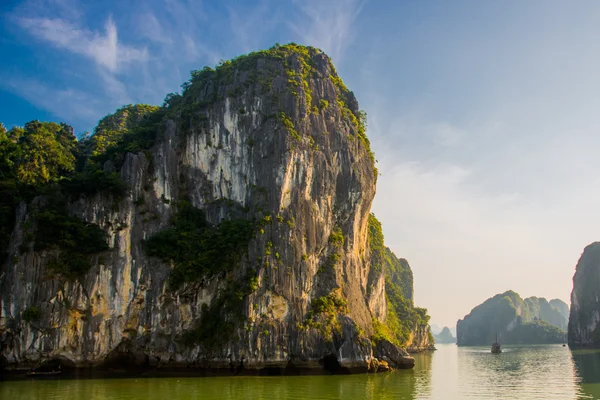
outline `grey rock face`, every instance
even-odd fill
[[[568,341],[570,347],[600,347],[600,242],[595,242],[586,247],[577,264],[575,274],[573,278],[573,289],[571,295],[571,305],[568,329]]]
[[[390,365],[396,368],[403,369],[412,368],[414,365],[414,358],[408,356],[407,352],[399,348],[386,340],[380,340],[376,345],[376,351],[380,359],[387,362]]]
[[[419,326],[415,328],[412,334],[411,340],[406,349],[410,353],[417,353],[426,351],[435,350],[434,342],[428,326]]]
[[[72,214],[99,225],[108,234],[110,250],[95,257],[93,268],[77,281],[63,281],[49,275],[46,266],[53,253],[31,251],[9,260],[2,268],[0,279],[0,338],[3,361],[10,366],[35,365],[54,359],[68,360],[77,366],[95,366],[118,361],[147,366],[227,368],[242,361],[246,369],[281,368],[322,368],[324,359],[332,355],[342,368],[367,371],[381,353],[397,366],[410,365],[405,353],[391,344],[379,353],[370,343],[373,316],[386,317],[385,291],[380,287],[366,299],[369,251],[367,244],[367,221],[375,190],[376,173],[367,147],[357,136],[357,128],[338,102],[341,95],[333,80],[337,77],[326,55],[311,50],[310,58],[315,69],[303,85],[290,91],[288,70],[301,75],[300,57],[292,53],[285,62],[267,57],[259,58],[250,70],[234,69],[232,81],[214,80],[197,93],[191,115],[167,120],[158,134],[157,143],[145,153],[127,153],[119,174],[131,190],[129,195],[120,201],[104,193],[71,203]],[[188,283],[175,292],[167,288],[171,266],[147,255],[142,242],[167,226],[175,210],[175,201],[186,196],[192,205],[205,211],[208,220],[215,225],[230,215],[233,204],[241,207],[244,218],[272,217],[249,242],[247,252],[232,274],[207,277],[203,282]],[[257,268],[258,288],[243,301],[244,322],[237,323],[234,337],[219,349],[208,349],[200,344],[186,344],[183,335],[198,326],[204,307],[212,305],[229,280],[241,279],[249,269]],[[337,327],[329,337],[316,327],[297,328],[305,323],[312,300],[335,292],[347,302],[348,313],[334,316]],[[23,241],[23,226],[32,219],[27,203],[20,207],[11,241],[11,254],[16,254]],[[339,250],[328,240],[332,232],[339,227],[345,239]],[[30,306],[38,307],[41,315],[33,321],[25,321],[21,315]],[[277,116],[283,112],[293,123],[294,135]],[[350,110],[358,113],[358,104],[352,94],[347,103]],[[341,255],[335,264],[325,268],[334,251]],[[328,107],[313,107],[326,99]]]

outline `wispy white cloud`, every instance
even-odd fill
[[[19,78],[12,76],[10,80],[2,79],[0,87],[25,99],[35,106],[47,110],[60,118],[65,122],[70,124],[98,119],[98,110],[101,106],[101,101],[89,93],[73,88],[61,89],[57,89],[37,80],[26,78]]]
[[[206,59],[208,64],[214,65],[218,63],[224,56],[218,51],[200,42],[194,41],[190,36],[184,35],[182,39],[185,52],[186,56],[189,61],[193,61],[198,60],[203,58]]]
[[[137,61],[147,61],[148,55],[145,48],[140,49],[121,44],[118,40],[117,27],[110,16],[106,22],[104,33],[94,32],[80,27],[67,21],[60,19],[19,17],[17,20],[20,25],[30,33],[35,36],[51,43],[55,46],[73,53],[85,56],[112,72],[116,72],[122,65]]]
[[[293,2],[304,15],[301,21],[293,21],[290,24],[295,33],[303,40],[304,44],[314,46],[322,49],[336,62],[341,62],[345,51],[351,43],[354,37],[353,23],[360,13],[362,8],[362,2],[355,0],[332,0],[328,1],[312,0],[305,1],[299,0],[293,0]]]
[[[137,22],[138,27],[141,32],[143,36],[155,42],[167,45],[171,45],[173,42],[173,40],[167,31],[163,27],[161,23],[152,12],[145,12],[138,17]]]
[[[127,85],[120,80],[113,74],[108,71],[105,71],[99,68],[98,73],[103,83],[103,88],[105,93],[107,97],[111,99],[118,104],[126,104],[131,103],[132,100],[128,92]]]

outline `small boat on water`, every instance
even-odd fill
[[[498,354],[502,352],[501,347],[499,343],[495,342],[494,344],[493,342],[491,349],[491,353],[496,354]]]
[[[496,334],[496,339],[494,343],[492,344],[491,349],[491,353],[496,354],[498,354],[502,352],[500,343],[498,341],[497,336]]]

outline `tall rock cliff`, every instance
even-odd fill
[[[317,49],[288,44],[243,56],[194,73],[181,94],[170,94],[162,107],[128,106],[101,121],[93,137],[72,146],[76,166],[38,179],[23,180],[16,170],[17,183],[37,188],[34,196],[19,198],[8,205],[15,209],[0,278],[0,329],[2,362],[8,366],[35,365],[54,359],[76,366],[104,365],[117,362],[148,366],[264,369],[315,368],[344,368],[350,370],[378,370],[390,366],[411,367],[414,362],[401,347],[411,342],[377,334],[389,322],[390,303],[385,294],[393,286],[411,301],[404,307],[411,321],[394,319],[409,328],[408,337],[429,332],[426,310],[412,308],[412,272],[410,276],[410,292],[400,286],[410,275],[404,270],[388,276],[385,268],[373,268],[370,261],[374,252],[368,240],[369,215],[377,174],[357,101],[338,76],[329,58]],[[11,145],[49,131],[64,145],[62,130],[34,124],[4,140]]]
[[[573,289],[571,295],[571,305],[568,330],[568,339],[570,347],[600,347],[600,242],[596,242],[587,246],[584,250],[577,264],[575,273],[573,279]]]
[[[407,260],[398,258],[389,248],[384,245],[384,238],[381,224],[372,213],[369,218],[369,227],[368,240],[371,256],[371,267],[369,277],[368,291],[371,295],[372,303],[380,305],[372,307],[375,311],[374,319],[375,337],[383,338],[405,348],[410,352],[420,352],[428,350],[434,350],[434,342],[429,323],[429,317],[426,310],[414,306],[413,293],[413,273]],[[385,298],[385,309],[379,300],[382,296],[382,290]]]
[[[515,291],[508,291],[487,300],[475,308],[463,319],[457,322],[457,345],[489,345],[497,338],[503,343],[564,343],[566,336],[565,328],[567,323],[562,310],[566,304],[558,299],[554,299],[549,302],[543,298],[533,297],[522,299]],[[556,309],[552,304],[559,305]]]

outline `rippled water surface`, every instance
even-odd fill
[[[232,399],[263,399],[267,400],[290,399],[445,399],[600,399],[600,351],[573,351],[561,346],[538,346],[506,347],[501,355],[491,355],[488,348],[460,347],[453,345],[438,345],[438,351],[430,354],[416,356],[417,365],[414,370],[372,375],[264,377],[172,378],[68,380],[62,379],[53,380],[0,382],[0,399],[15,400],[22,399],[143,400]]]

